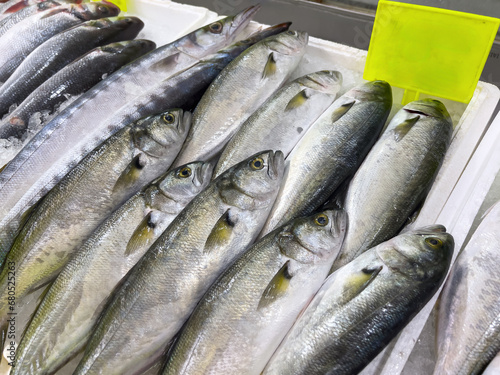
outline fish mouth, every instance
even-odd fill
[[[233,34],[238,33],[242,29],[246,27],[250,22],[255,14],[260,10],[261,7],[259,4],[252,6],[235,15],[228,34]]]
[[[268,162],[268,169],[267,173],[270,178],[274,180],[275,180],[279,177],[284,166],[284,156],[282,152],[278,150],[279,151],[273,152],[274,151],[269,151]]]

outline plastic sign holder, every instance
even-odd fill
[[[368,52],[363,78],[367,80],[381,79],[387,81],[392,85],[404,89],[403,105],[418,98],[421,93],[465,103],[470,102],[497,32],[500,23],[499,19],[437,8],[380,0],[378,6]]]

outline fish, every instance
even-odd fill
[[[166,347],[188,318],[198,302],[216,278],[253,242],[266,218],[277,193],[283,174],[284,161],[282,152],[264,151],[232,167],[210,183],[205,190],[196,196],[174,220],[129,273],[120,288],[115,291],[104,311],[101,315],[74,375],[91,374],[125,375],[138,373],[160,359]]]
[[[8,0],[6,1],[0,1],[0,20],[4,20],[6,18],[10,17],[10,15],[17,13],[24,9],[28,7],[32,7],[44,2],[48,0]],[[64,0],[65,2],[78,3],[86,2],[89,0]]]
[[[315,120],[331,105],[342,85],[342,74],[335,71],[320,71],[300,77],[281,88],[243,123],[240,128],[227,144],[220,157],[214,172],[214,178],[231,166],[243,160],[256,152],[261,148],[279,150],[283,152],[286,157]]]
[[[229,45],[232,41],[247,25],[260,7],[251,7],[233,16],[213,22],[149,53],[120,69],[96,85],[73,102],[48,123],[33,138],[8,164],[0,174],[0,227],[4,227],[16,216],[21,214],[56,184],[65,173],[58,171],[48,172],[58,160],[73,149],[82,139],[82,135],[87,134],[90,139],[98,137],[100,142],[106,138],[106,127],[109,123],[101,124],[107,121],[109,117],[123,106],[145,93],[160,82],[196,64],[202,59]],[[87,152],[93,149],[89,147]]]
[[[154,42],[148,40],[140,39],[135,40],[113,43],[93,49],[60,70],[36,89],[5,118],[0,123],[0,138],[6,139],[12,136],[20,139],[25,133],[31,116],[37,112],[48,111],[52,113],[59,104],[66,100],[68,96],[77,96],[88,90],[102,79],[104,75],[109,75],[124,65],[153,50],[156,46]]]
[[[347,263],[363,252],[393,236],[402,228],[406,221],[425,197],[439,169],[451,140],[453,129],[452,120],[444,105],[439,101],[432,99],[425,99],[409,103],[400,110],[391,121],[350,182],[342,204],[349,216],[349,229],[339,256],[335,262],[332,271]]]
[[[179,151],[190,125],[191,113],[175,108],[164,113],[144,118],[132,123],[108,139],[95,149],[51,190],[34,208],[22,228],[6,258],[6,262],[16,264],[16,300],[18,305],[26,295],[46,285],[54,279],[72,255],[106,217],[135,193],[167,170]],[[6,322],[8,309],[8,267],[4,266],[0,273],[0,326]]]
[[[218,154],[229,140],[250,115],[256,110],[282,85],[299,63],[304,54],[308,41],[308,34],[304,32],[289,30],[265,39],[248,49],[226,67],[210,86],[201,99],[193,113],[193,125],[184,145],[173,166],[177,166],[192,160],[208,160]]]
[[[183,328],[175,343],[162,374],[166,375],[183,374],[260,374],[273,353],[300,313],[306,306],[320,287],[327,275],[345,235],[347,218],[343,211],[324,211],[305,218],[298,218],[277,229],[255,244],[221,275],[204,296]]]
[[[500,350],[500,302],[498,297],[500,286],[500,273],[497,269],[497,265],[500,258],[498,251],[500,244],[500,233],[498,229],[500,224],[500,203],[496,202],[489,210],[458,257],[445,284],[438,303],[437,336],[437,360],[433,374],[437,375],[452,374],[481,374],[490,361],[495,357]]]
[[[29,54],[4,84],[0,88],[0,115],[7,113],[11,105],[20,103],[49,78],[67,65],[94,48],[108,43],[134,39],[145,25],[138,17],[113,17],[87,21],[59,33],[42,44]]]
[[[102,127],[100,137],[104,137],[108,137],[129,123],[141,117],[157,113],[175,107],[190,107],[189,103],[195,98],[199,98],[200,94],[205,90],[225,66],[244,50],[257,41],[289,25],[277,25],[258,32],[253,36],[229,46],[199,62],[194,66],[184,70],[158,83],[131,103],[125,105],[113,114]],[[0,256],[6,253],[12,241],[18,230],[23,213],[28,211],[31,206],[52,186],[88,153],[89,148],[96,146],[101,141],[99,137],[87,137],[78,146],[74,146],[70,153],[65,157],[60,157],[49,171],[48,175],[39,181],[28,193],[8,214],[0,223]],[[46,131],[45,127],[41,132]]]
[[[392,94],[390,85],[384,81],[372,81],[356,87],[350,90],[336,100],[310,128],[293,149],[286,159],[286,169],[284,181],[275,204],[260,236],[260,238],[285,222],[293,218],[307,215],[313,212],[333,193],[340,184],[355,172],[376,140],[389,114],[392,103]]]
[[[56,7],[51,8],[27,18],[10,28],[0,39],[0,81],[5,82],[26,57],[37,47],[55,35],[71,27],[89,20],[115,16],[119,14],[120,10],[117,6],[106,2],[91,2],[80,4],[64,3]],[[22,43],[18,43],[21,39]]]
[[[11,375],[22,374],[53,374],[75,355],[83,349],[102,310],[108,297],[119,282],[168,226],[182,209],[201,191],[207,186],[210,180],[214,165],[201,162],[193,162],[167,172],[131,198],[102,223],[71,259],[51,285],[31,321],[16,353],[16,366],[11,370]]]
[[[301,374],[316,375],[335,374],[358,374],[424,306],[443,282],[451,262],[454,248],[454,239],[441,224],[420,228],[395,237],[367,251],[329,276],[300,317],[295,323],[263,371],[263,375],[282,374]]]

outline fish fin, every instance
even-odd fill
[[[179,52],[174,54],[173,54],[166,57],[156,62],[150,66],[149,70],[155,71],[158,70],[166,70],[170,67],[176,65],[181,53]]]
[[[281,296],[287,291],[290,281],[292,277],[290,274],[288,269],[290,260],[285,262],[285,263],[276,274],[269,283],[265,289],[262,295],[258,305],[258,309],[265,308]]]
[[[270,77],[276,73],[276,63],[273,52],[271,52],[268,57],[268,59],[265,66],[263,71],[262,76],[263,79],[266,78]]]
[[[36,303],[36,307],[32,313],[30,315],[27,321],[28,322],[23,329],[19,337],[19,342],[22,341],[25,336],[32,321],[35,316],[40,308],[41,302],[42,302],[49,291],[52,284],[52,282],[47,283],[49,284],[45,284],[45,288],[42,293],[38,296]]]
[[[8,163],[7,163],[0,168],[0,173],[5,169]]]
[[[411,129],[420,118],[420,116],[416,116],[416,117],[411,118],[404,121],[400,124],[394,128],[394,137],[396,141],[397,142],[401,141],[404,137]]]
[[[295,109],[303,105],[307,100],[309,98],[306,92],[306,88],[294,96],[288,103],[285,109],[285,111],[289,111],[290,110]]]
[[[380,266],[372,269],[366,267],[360,271],[350,275],[349,276],[346,281],[346,286],[343,291],[342,296],[344,303],[346,303],[354,298],[362,292],[376,277],[382,269],[384,267]]]
[[[154,237],[154,228],[156,227],[156,223],[152,219],[152,211],[150,211],[143,219],[137,227],[133,233],[126,247],[125,256],[128,256],[134,253],[139,249],[143,248],[150,245],[153,241]]]
[[[145,165],[141,160],[141,153],[136,155],[122,173],[115,184],[113,188],[113,192],[119,191],[121,189],[126,188],[133,184],[133,183],[137,181],[140,176],[141,171]]]
[[[235,224],[230,217],[230,209],[228,209],[219,219],[214,226],[211,232],[206,241],[203,253],[209,253],[216,248],[225,243],[229,241],[232,235],[233,228]]]
[[[20,216],[19,227],[18,233],[20,232],[32,215],[36,210],[41,203],[44,198],[41,198],[40,200],[30,207]]]
[[[354,100],[351,101],[343,104],[332,112],[331,117],[331,122],[333,123],[337,121],[350,110],[350,108],[357,102]]]

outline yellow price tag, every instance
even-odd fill
[[[126,12],[127,10],[127,0],[105,0],[103,1],[109,2],[119,7],[122,12]],[[102,1],[104,0],[90,0],[93,1]]]
[[[403,104],[418,99],[418,95],[422,93],[466,103],[471,99],[495,37],[500,23],[499,19],[430,7],[380,0],[378,6],[364,71],[364,79],[369,80],[381,79],[387,81],[392,85],[405,89]]]

